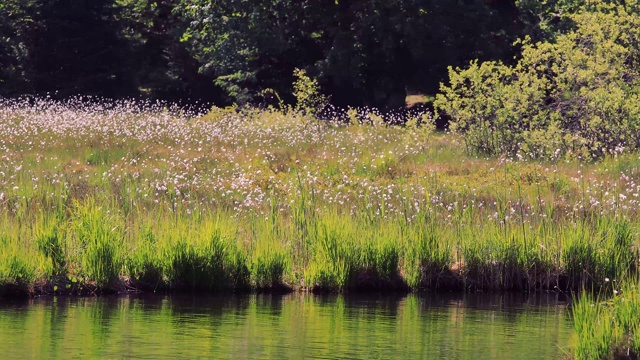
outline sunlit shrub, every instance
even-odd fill
[[[522,56],[515,67],[496,62],[473,63],[466,69],[450,69],[449,85],[443,85],[435,103],[436,108],[451,117],[450,128],[454,131],[464,134],[467,150],[472,153],[515,156],[556,160],[562,156],[586,159],[600,158],[607,154],[638,149],[640,129],[640,47],[640,15],[623,7],[602,3],[595,7],[596,11],[586,11],[571,16],[577,26],[575,31],[558,36],[555,43],[522,41]]]

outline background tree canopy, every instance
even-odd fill
[[[310,75],[315,76],[336,105],[402,106],[407,92],[436,93],[440,81],[445,79],[447,65],[462,65],[472,59],[508,59],[514,57],[512,43],[520,34],[517,8],[509,2],[455,1],[354,0],[350,1],[320,0],[216,1],[200,0],[179,5],[179,10],[190,23],[183,38],[201,64],[202,71],[215,77],[217,84],[225,90],[232,100],[240,102],[252,101],[262,88],[268,87],[286,95],[292,81],[293,68],[304,68]]]
[[[436,95],[440,83],[447,80],[447,66],[463,66],[471,60],[499,60],[506,64],[515,64],[520,49],[512,45],[516,39],[528,35],[535,41],[551,40],[575,27],[571,14],[590,5],[587,0],[512,1],[500,0],[116,0],[6,0],[0,3],[0,96],[49,95],[62,98],[80,94],[115,98],[133,96],[187,101],[204,100],[220,104],[265,102],[260,95],[264,89],[273,89],[287,102],[292,101],[293,70],[299,67],[315,78],[334,104],[391,108],[403,106],[406,94]]]

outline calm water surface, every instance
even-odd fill
[[[151,358],[301,359],[306,358],[390,359],[559,359],[566,353],[571,335],[571,325],[566,303],[558,300],[557,295],[443,295],[388,297],[376,296],[316,296],[308,294],[293,294],[284,296],[258,295],[214,297],[165,297],[63,298],[36,299],[26,303],[0,303],[0,353],[3,358]]]

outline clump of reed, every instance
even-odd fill
[[[638,260],[637,255],[633,249],[634,242],[629,223],[625,220],[617,220],[606,218],[599,218],[592,229],[586,226],[576,228],[566,234],[567,239],[565,249],[562,254],[567,279],[570,283],[568,287],[591,288],[596,287],[602,283],[604,279],[620,279],[636,272]]]
[[[550,288],[554,280],[551,275],[559,269],[551,262],[550,258],[554,252],[547,251],[542,242],[541,238],[532,234],[526,235],[517,230],[490,226],[485,226],[461,242],[461,262],[460,266],[465,288],[469,289],[508,290],[529,290]]]
[[[248,258],[250,273],[250,279],[253,286],[259,290],[282,290],[287,289],[286,278],[290,278],[292,267],[292,254],[285,248],[285,244],[280,240],[286,238],[285,232],[276,229],[271,221],[262,222],[263,226],[257,225],[262,228],[262,232],[255,234],[250,246]],[[254,218],[253,223],[257,223]]]
[[[250,232],[244,236],[248,237],[247,256],[250,273],[250,281],[253,287],[261,291],[284,291],[289,290],[292,276],[294,252],[293,248],[290,224],[283,223],[277,208],[276,200],[272,199],[271,207],[267,216],[263,218],[254,214],[249,217],[246,226]]]
[[[249,273],[246,255],[236,247],[234,240],[223,237],[221,229],[214,224],[205,224],[204,228],[198,232],[180,234],[171,246],[165,250],[169,253],[165,255],[168,262],[167,271],[169,280],[173,286],[179,288],[184,286],[189,289],[219,290],[230,289],[240,289],[248,287]]]
[[[70,265],[74,267],[69,271],[72,275],[96,282],[99,287],[106,287],[118,280],[120,275],[124,259],[124,230],[121,225],[122,221],[116,215],[111,213],[102,206],[96,204],[94,198],[84,202],[76,202],[73,211],[69,224],[70,228],[68,232],[71,250],[68,254]]]
[[[284,289],[286,286],[284,279],[290,267],[290,260],[288,254],[276,244],[264,242],[256,245],[256,247],[252,253],[250,272],[252,281],[255,287],[260,290],[280,289]]]
[[[133,280],[144,288],[156,289],[160,287],[164,288],[165,273],[164,270],[163,257],[158,242],[158,238],[154,233],[151,227],[141,225],[139,232],[139,240],[134,248],[129,251],[129,255],[127,261],[127,268]]]
[[[325,290],[340,290],[349,286],[354,279],[358,270],[359,254],[358,250],[355,246],[354,235],[342,226],[333,226],[328,228],[326,224],[322,224],[314,235],[313,251],[310,262],[305,271],[305,285],[312,289]]]
[[[311,260],[305,270],[304,277],[305,284],[309,289],[317,291],[380,290],[397,290],[405,288],[405,283],[399,273],[402,250],[400,239],[393,231],[369,222],[351,219],[332,213],[318,219],[318,224],[313,227],[317,230],[313,235],[313,246]]]
[[[66,275],[67,271],[66,245],[64,242],[64,236],[58,219],[55,218],[51,220],[45,220],[37,226],[35,237],[35,242],[39,251],[44,257],[50,261],[51,267],[49,273],[52,276]]]
[[[0,234],[0,270],[0,298],[4,295],[11,296],[27,296],[34,284],[43,274],[43,269],[50,268],[50,264],[43,257],[33,253],[22,241],[17,228],[10,228],[6,218],[0,221],[0,226],[5,226],[5,232]],[[24,235],[24,230],[19,232]],[[14,230],[9,233],[9,229]]]
[[[130,252],[128,270],[135,281],[140,283],[143,288],[181,289],[190,291],[199,290],[203,291],[238,290],[249,288],[249,274],[247,254],[240,248],[230,229],[228,224],[218,218],[207,217],[200,219],[175,218],[167,223],[161,224],[148,219],[146,221],[157,224],[155,230],[148,225],[141,226],[139,235],[142,238],[133,240],[134,245]]]
[[[21,250],[16,246],[8,246],[6,242],[6,238],[0,238],[0,243],[3,247],[3,251],[0,255],[0,287],[11,285],[25,286],[32,285],[37,278],[37,270],[35,266],[33,266],[33,261],[27,252]]]
[[[630,358],[635,358],[640,355],[640,291],[636,280],[607,281],[607,286],[595,295],[591,292],[582,292],[574,301],[571,306],[576,337],[573,351],[576,359]]]
[[[424,213],[416,225],[402,224],[400,233],[396,235],[403,240],[403,264],[402,268],[403,276],[408,286],[413,289],[430,288],[438,288],[441,284],[447,287],[457,287],[457,281],[452,270],[454,244],[442,238],[443,234],[438,227],[434,218]]]

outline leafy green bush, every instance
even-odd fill
[[[296,79],[293,84],[293,94],[296,99],[296,110],[304,112],[311,115],[315,115],[325,107],[327,106],[328,100],[320,91],[320,87],[316,79],[309,77],[305,71],[301,69],[295,69],[293,74]]]
[[[558,36],[555,43],[546,42],[532,43],[527,39],[520,42],[523,48],[522,57],[515,66],[507,66],[499,62],[472,62],[468,69],[449,69],[450,85],[442,85],[435,103],[435,108],[451,117],[450,130],[463,134],[469,153],[514,156],[555,160],[562,156],[590,159],[599,158],[607,154],[637,149],[640,143],[640,19],[635,6],[612,5],[602,1],[593,10],[571,15],[576,24],[576,31]]]

